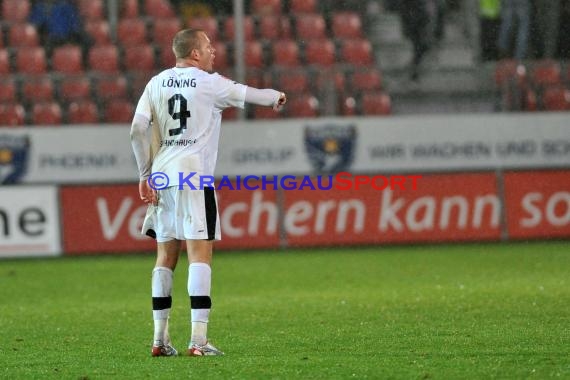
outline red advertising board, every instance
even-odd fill
[[[69,254],[115,252],[137,252],[156,249],[153,239],[140,235],[141,229],[147,207],[139,198],[137,184],[129,185],[101,186],[63,186],[60,191],[63,226],[63,241],[64,253]]]
[[[491,240],[498,240],[500,236],[500,215],[501,211],[494,174],[444,174],[442,175],[425,175],[417,181],[416,191],[410,186],[379,191],[369,186],[362,187],[358,190],[300,191],[288,191],[284,193],[283,227],[286,234],[288,246],[326,246],[382,243]]]
[[[505,206],[507,210],[507,225],[509,237],[514,239],[537,238],[570,238],[570,171],[559,170],[557,171],[537,171],[513,172],[504,174],[505,199]]]

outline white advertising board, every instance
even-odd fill
[[[57,190],[56,186],[38,186],[30,187],[26,186],[8,187],[0,187],[0,257],[54,256],[61,254],[60,235],[60,226]]]

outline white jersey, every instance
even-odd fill
[[[217,158],[222,112],[226,107],[244,107],[247,86],[235,82],[216,73],[211,74],[194,67],[172,68],[164,71],[152,78],[147,85],[138,103],[135,113],[143,115],[152,122],[159,135],[159,147],[152,164],[152,172],[163,172],[169,177],[169,186],[179,185],[179,172],[185,177],[192,173],[196,173],[191,182],[203,175],[213,176]]]

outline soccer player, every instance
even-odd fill
[[[176,66],[161,72],[149,81],[137,105],[131,128],[131,141],[140,176],[139,188],[140,198],[149,205],[142,232],[155,238],[157,242],[157,259],[152,275],[152,299],[154,326],[154,338],[151,352],[153,356],[175,356],[178,352],[172,347],[168,331],[168,320],[172,302],[171,296],[173,273],[177,263],[182,242],[186,243],[189,262],[188,288],[191,310],[191,334],[188,350],[190,356],[219,355],[224,354],[207,341],[207,327],[211,305],[211,266],[213,241],[221,238],[216,196],[213,186],[200,189],[199,176],[213,176],[217,157],[222,111],[229,107],[244,107],[244,102],[270,106],[277,110],[286,103],[286,94],[272,89],[256,89],[233,81],[213,72],[215,53],[208,36],[203,30],[187,29],[178,32],[173,40],[172,48],[176,58]],[[169,180],[168,187],[156,191],[151,174],[159,172],[166,174]],[[196,173],[191,179],[192,187],[184,179],[192,173]],[[165,183],[163,178],[154,184]]]

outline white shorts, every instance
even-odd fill
[[[186,187],[181,190],[176,186],[157,191],[159,199],[157,206],[149,205],[143,224],[142,233],[155,238],[157,242],[165,242],[173,240],[221,240],[221,236],[217,202],[214,188],[207,187],[203,190],[192,190]]]

